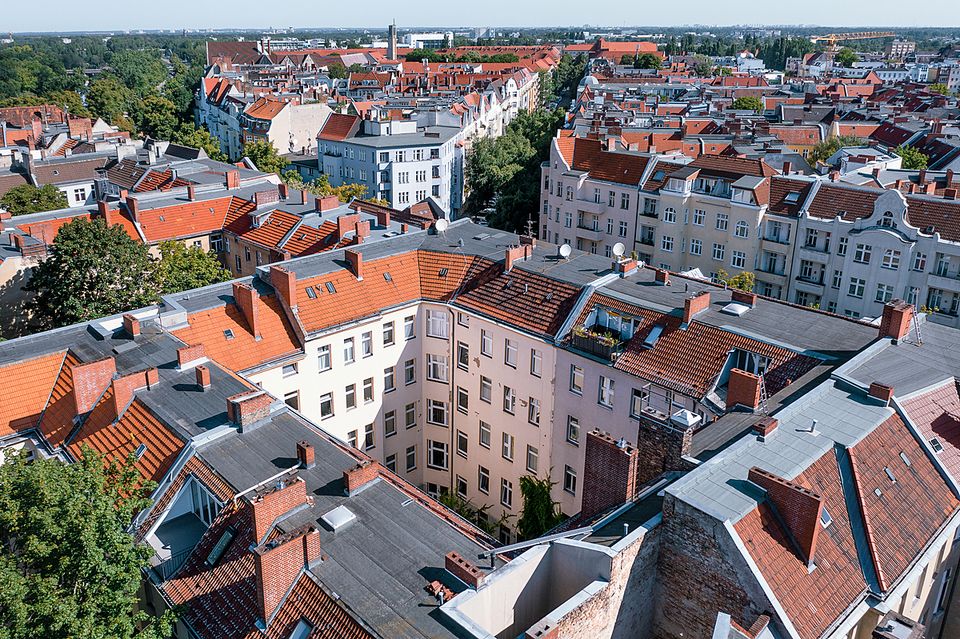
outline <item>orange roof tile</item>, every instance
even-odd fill
[[[6,365],[0,369],[0,385],[3,389],[0,399],[0,437],[36,427],[60,373],[65,357],[65,352],[61,351]]]
[[[39,425],[40,431],[50,445],[56,448],[62,445],[74,426],[73,420],[76,415],[76,405],[73,392],[73,368],[81,362],[73,353],[68,351],[51,393]]]
[[[138,214],[138,220],[148,244],[170,239],[184,238],[222,230],[229,211],[233,204],[234,197],[224,197],[208,200],[188,202],[181,204],[150,209],[141,209]]]
[[[347,138],[359,128],[360,120],[359,116],[343,114],[333,113],[329,117],[318,135],[318,139],[337,141],[341,141]]]
[[[247,107],[244,112],[247,116],[258,119],[267,120],[271,120],[275,117],[287,106],[288,102],[278,100],[265,96],[260,98]]]

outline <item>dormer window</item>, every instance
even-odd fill
[[[878,223],[878,226],[886,228],[896,228],[896,224],[894,220],[894,216],[891,211],[887,211],[882,214],[881,218]]]

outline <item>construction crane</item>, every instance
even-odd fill
[[[896,37],[896,34],[892,32],[882,32],[872,31],[870,32],[854,32],[835,34],[819,35],[810,37],[810,42],[816,44],[820,42],[824,42],[828,43],[828,51],[836,51],[837,43],[843,41],[849,41],[873,39],[892,37]]]

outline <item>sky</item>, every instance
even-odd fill
[[[164,0],[158,3],[136,3],[129,0],[45,0],[42,11],[4,11],[0,32],[109,30],[297,27],[302,28],[344,27],[381,27],[394,18],[399,26],[572,26],[595,25],[618,26],[645,25],[758,25],[793,24],[841,26],[945,26],[960,23],[954,0],[921,0],[923,10],[907,10],[903,0],[872,0],[867,3],[844,0],[683,0],[676,2],[622,0],[614,1],[555,0],[547,1],[485,0],[481,2],[405,0],[363,0],[355,2],[292,0]]]

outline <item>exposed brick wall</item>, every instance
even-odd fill
[[[484,582],[485,574],[477,568],[475,564],[461,556],[458,552],[452,551],[445,554],[445,569],[454,576],[462,581],[472,588],[477,589]]]
[[[729,376],[726,403],[728,409],[740,405],[754,409],[760,404],[760,379],[757,375],[738,369],[732,369]]]
[[[346,493],[350,494],[377,478],[380,473],[380,465],[374,461],[364,461],[356,466],[348,470],[343,471],[344,488]]]
[[[894,387],[878,382],[872,382],[869,387],[869,395],[880,400],[887,402],[891,400],[894,394]]]
[[[255,573],[259,611],[263,619],[269,618],[277,608],[299,575],[302,569],[310,563],[309,555],[314,552],[319,558],[319,532],[312,528],[303,528],[261,545],[254,549]]]
[[[709,308],[711,296],[709,291],[699,291],[684,300],[684,310],[683,319],[684,323],[689,323],[695,315]]]
[[[260,338],[258,293],[253,287],[247,284],[237,282],[233,284],[233,295],[237,306],[243,315],[248,326],[255,338]]]
[[[360,219],[359,214],[350,214],[346,215],[340,215],[337,219],[337,241],[339,241],[349,232],[355,230],[355,225]]]
[[[879,332],[879,337],[889,337],[895,340],[903,339],[909,331],[913,312],[913,306],[902,300],[895,299],[885,305],[883,310]]]
[[[518,246],[514,247],[510,247],[505,250],[505,261],[504,270],[509,271],[512,269],[514,262],[524,259],[525,254],[525,250],[524,246]]]
[[[581,516],[585,519],[589,519],[615,506],[625,503],[635,496],[636,490],[638,456],[637,449],[628,443],[622,448],[618,446],[618,441],[608,434],[597,429],[587,434],[585,441],[585,451],[584,474]]]
[[[73,379],[75,408],[77,415],[89,412],[110,383],[116,371],[115,361],[111,356],[103,359],[75,366],[72,370]]]
[[[182,368],[186,365],[199,359],[205,357],[205,348],[203,344],[197,344],[190,346],[185,346],[177,349],[177,354],[178,366]]]
[[[682,458],[689,452],[692,439],[693,429],[683,429],[672,423],[661,423],[641,418],[638,434],[638,444],[637,485],[641,486],[659,477],[665,472],[676,471],[686,471],[692,469],[692,464]]]
[[[134,391],[155,385],[158,381],[158,370],[155,368],[148,369],[128,374],[113,380],[112,385],[114,417],[118,418],[126,407],[133,399]]]
[[[229,420],[243,429],[265,419],[269,416],[272,399],[265,391],[251,391],[231,396],[227,400],[227,415]]]
[[[274,265],[270,267],[270,282],[282,300],[291,308],[297,307],[297,290],[296,275],[283,267]]]
[[[141,332],[140,322],[136,317],[129,313],[127,313],[122,316],[123,325],[124,329],[128,336],[133,337],[139,336]]]
[[[810,562],[814,560],[818,536],[821,528],[819,521],[823,503],[822,496],[804,487],[754,466],[748,473],[748,479],[766,490],[769,500],[773,504],[781,519],[798,545],[805,561]]]
[[[290,477],[267,489],[258,493],[251,500],[253,510],[254,530],[255,538],[258,543],[262,540],[272,524],[280,517],[294,508],[307,503],[306,484],[299,477]]]
[[[749,625],[760,614],[771,608],[745,561],[721,522],[679,501],[667,493],[663,506],[663,520],[657,566],[658,580],[657,597],[652,606],[655,610],[654,636],[660,639],[712,639],[717,611],[728,612],[737,623]]]
[[[351,270],[358,280],[363,280],[363,259],[362,255],[359,251],[351,250],[346,250],[344,253],[346,259],[350,266]]]
[[[756,293],[742,291],[737,289],[731,289],[732,301],[754,306],[755,305],[758,297]]]

